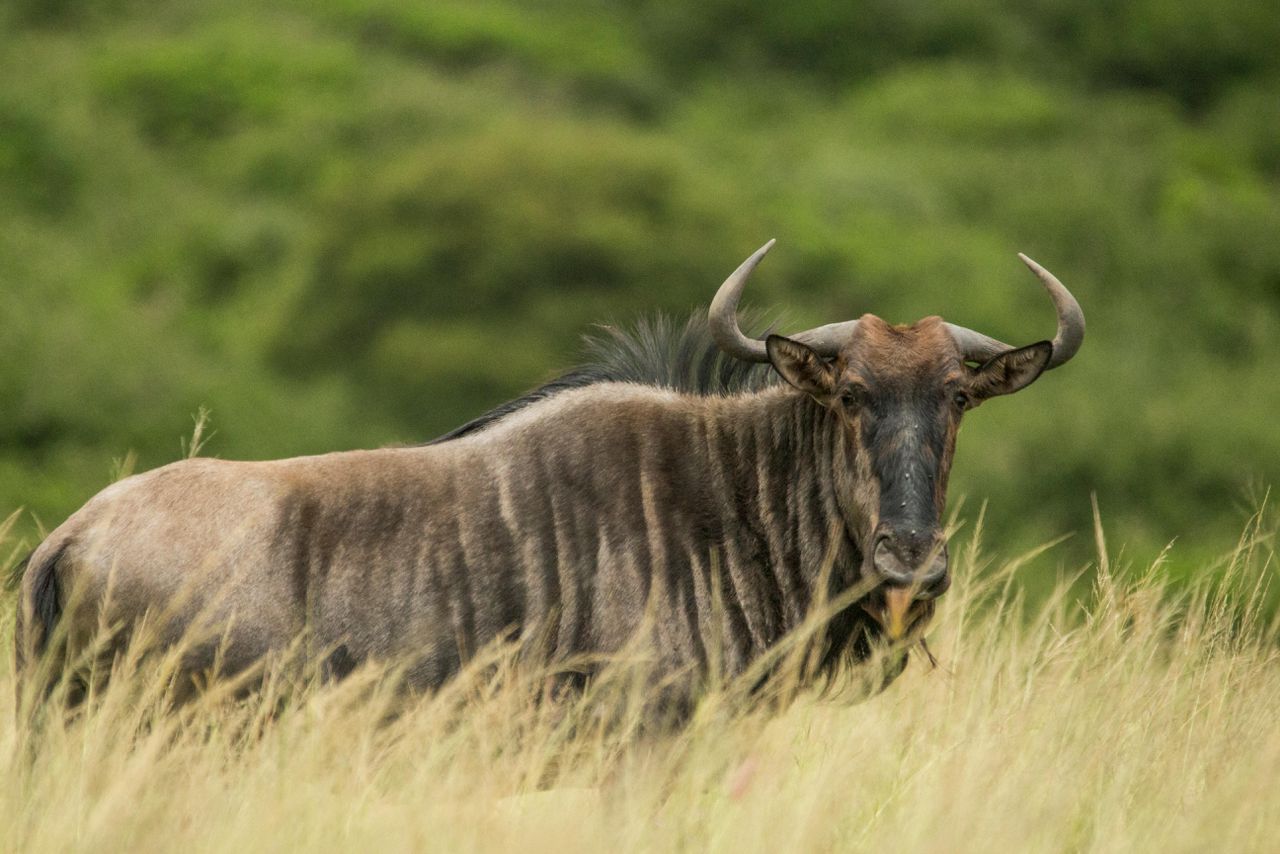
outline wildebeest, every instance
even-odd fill
[[[869,593],[830,619],[822,666],[865,657],[879,639],[918,631],[949,584],[947,551],[940,520],[962,414],[990,397],[1016,392],[1072,357],[1082,342],[1085,321],[1078,303],[1052,274],[1022,255],[1051,297],[1059,321],[1054,339],[1016,348],[934,317],[894,326],[871,314],[784,337],[749,338],[740,328],[736,308],[747,279],[773,241],[748,258],[721,286],[705,319],[682,330],[654,325],[596,347],[599,359],[428,444],[251,463],[190,458],[106,487],[52,533],[31,556],[21,587],[17,634],[19,668],[45,653],[58,623],[61,654],[69,655],[105,624],[127,630],[150,612],[164,642],[173,642],[203,614],[215,631],[186,663],[193,676],[217,664],[224,673],[240,672],[304,635],[337,675],[365,661],[403,661],[409,686],[429,690],[455,674],[480,646],[503,636],[538,643],[549,661],[619,651],[643,628],[659,674],[704,672],[714,657],[727,677],[740,673],[803,621],[814,604],[860,585]]]

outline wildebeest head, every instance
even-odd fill
[[[915,617],[931,610],[930,602],[949,588],[948,555],[941,521],[958,428],[964,413],[988,398],[1020,391],[1045,371],[1067,362],[1079,348],[1084,334],[1084,316],[1077,302],[1056,277],[1025,256],[1019,256],[1045,286],[1059,316],[1056,338],[1016,348],[934,316],[909,325],[892,325],[871,314],[784,337],[771,334],[764,342],[744,336],[736,320],[736,307],[748,276],[771,247],[772,240],[744,262],[722,285],[710,309],[710,324],[720,349],[735,358],[768,363],[788,382],[831,412],[842,428],[848,465],[835,475],[844,485],[846,523],[863,556],[862,575],[881,584],[864,605],[894,638],[901,635]]]

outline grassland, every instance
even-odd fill
[[[1170,589],[1160,566],[1114,566],[1101,542],[1094,586],[1083,594],[1062,575],[1055,596],[1029,605],[1012,582],[1018,575],[1057,572],[1054,549],[1009,559],[983,557],[972,538],[956,557],[957,580],[930,635],[937,669],[919,658],[887,692],[864,703],[803,688],[790,703],[741,705],[728,687],[707,694],[688,728],[648,733],[639,724],[626,667],[579,699],[535,704],[536,683],[517,670],[480,668],[389,720],[389,694],[377,673],[359,672],[343,684],[289,691],[279,682],[249,701],[227,702],[214,694],[179,713],[163,712],[163,688],[140,677],[116,680],[70,725],[47,724],[38,738],[15,727],[10,669],[0,676],[0,850],[11,851],[670,851],[1274,851],[1280,804],[1273,777],[1280,764],[1280,649],[1259,602],[1275,573],[1270,527],[1257,521],[1200,583]],[[0,634],[7,648],[12,630],[7,615]]]

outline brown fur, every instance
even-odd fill
[[[347,452],[266,462],[180,461],[104,489],[48,537],[30,563],[40,567],[53,554],[68,643],[82,646],[103,626],[135,627],[147,614],[163,645],[194,634],[201,640],[188,662],[193,677],[212,666],[220,642],[221,672],[240,672],[305,636],[314,658],[330,655],[341,673],[364,661],[407,661],[410,686],[437,687],[486,642],[513,635],[553,661],[616,652],[644,630],[660,674],[704,673],[716,649],[726,675],[738,674],[804,619],[813,604],[876,574],[870,548],[886,524],[921,524],[935,537],[961,413],[947,401],[956,388],[987,394],[1012,381],[964,365],[937,317],[895,327],[869,315],[832,364],[792,341],[775,367],[803,392],[782,385],[723,397],[685,394],[633,383],[603,382],[557,392],[452,441],[420,447]],[[879,628],[860,608],[849,608],[830,624],[826,662],[865,657]],[[20,602],[23,649],[39,652],[46,632],[33,572],[26,574]],[[933,479],[931,488],[905,492],[895,476],[916,472]],[[854,384],[866,395],[854,406],[840,396]],[[912,471],[884,473],[884,460]]]

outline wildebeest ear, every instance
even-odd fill
[[[1043,341],[999,354],[975,370],[971,383],[971,393],[974,398],[980,400],[995,396],[1014,393],[1031,384],[1043,371],[1053,352],[1052,342]]]
[[[780,335],[769,335],[766,339],[766,350],[772,366],[791,385],[821,400],[829,399],[833,395],[835,387],[835,370],[815,351],[806,345]]]

